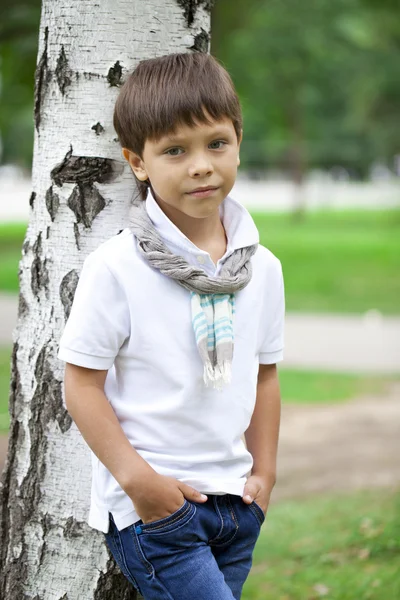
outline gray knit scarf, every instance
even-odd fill
[[[224,262],[218,277],[211,277],[203,270],[190,265],[182,256],[174,254],[167,248],[148,215],[145,201],[136,198],[130,209],[128,226],[136,237],[139,251],[152,267],[160,272],[191,292],[192,310],[192,320],[198,349],[204,365],[204,380],[207,385],[212,385],[215,389],[222,390],[223,384],[231,383],[231,370],[234,343],[233,334],[234,293],[244,288],[250,281],[252,274],[251,258],[258,248],[258,244],[236,249]]]

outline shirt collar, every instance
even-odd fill
[[[222,224],[223,223],[228,241],[227,248],[227,254],[237,249],[259,243],[259,232],[250,214],[246,208],[228,194],[219,207]],[[146,200],[146,209],[150,219],[167,246],[173,251],[172,246],[180,250],[184,250],[190,253],[197,254],[202,251],[170,220],[157,203],[150,189],[149,188]]]

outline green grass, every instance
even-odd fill
[[[21,258],[22,246],[27,228],[26,224],[14,223],[8,223],[6,224],[0,224],[0,291],[11,292],[18,292],[19,287],[18,276],[18,265]]]
[[[314,403],[339,402],[369,394],[377,394],[384,393],[389,381],[389,377],[379,376],[369,376],[358,374],[337,373],[318,371],[309,371],[279,368],[279,377],[282,401],[286,403]],[[394,375],[390,380],[398,379]]]
[[[374,308],[386,314],[398,314],[400,310],[400,210],[395,210],[381,211],[322,211],[307,213],[302,221],[295,221],[291,214],[252,213],[260,233],[261,243],[266,246],[281,259],[284,271],[287,309],[291,311],[360,313]],[[0,228],[0,290],[14,292],[18,291],[18,264],[26,228],[26,224],[2,224]]]
[[[356,493],[336,495],[315,495],[305,500],[288,501],[271,505],[254,552],[253,567],[244,587],[242,600],[316,600],[323,597],[329,600],[398,600],[400,595],[400,495],[398,491],[370,491],[364,490]]]
[[[274,215],[263,213],[252,213],[260,233],[261,242],[279,257],[283,266],[287,309],[292,311],[360,313],[374,308],[385,314],[399,314],[400,307],[400,210],[344,212],[315,212],[307,214],[303,221],[295,222],[292,215]]]

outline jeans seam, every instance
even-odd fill
[[[153,528],[151,523],[141,525],[143,533],[163,528],[173,524],[177,521],[183,519],[190,510],[192,505],[188,504],[184,511],[172,519],[168,521],[169,517],[164,518],[168,520],[164,523],[156,524]],[[177,512],[183,509],[184,505],[178,509],[174,512]],[[172,517],[172,515],[169,516]]]
[[[218,503],[217,500],[217,496],[213,496],[213,499],[215,507],[220,519],[221,519],[222,525],[219,532],[218,532],[217,536],[216,536],[210,540],[208,540],[209,545],[210,544],[219,539],[220,539],[220,536],[224,528],[224,522],[223,517],[219,509]]]
[[[236,515],[234,511],[234,508],[229,497],[228,496],[228,501],[230,509],[231,514],[236,526],[236,529],[235,536],[239,528],[239,524],[237,520]]]
[[[260,505],[255,501],[254,502],[254,506],[258,509],[262,516],[261,518],[262,522],[265,521],[266,517],[266,516]]]
[[[232,516],[233,520],[235,524],[235,529],[233,533],[229,538],[218,544],[214,544],[215,547],[220,547],[229,544],[233,541],[237,534],[239,527],[231,502],[229,496],[227,496],[227,503],[229,506],[229,510]]]
[[[142,549],[134,526],[129,526],[129,532],[133,539],[136,551],[138,556],[140,560],[143,564],[146,570],[150,575],[154,575],[154,568],[152,564],[148,560],[145,556]]]
[[[260,516],[256,507],[252,504],[248,505],[248,506],[256,518],[261,528],[263,521]],[[261,508],[258,509],[261,510]]]
[[[120,533],[117,527],[115,525],[115,527],[120,545],[122,557],[122,561],[127,572],[135,583],[137,588],[139,588],[139,586],[134,575],[132,573],[127,564],[126,559],[126,555],[124,550]]]
[[[131,580],[131,582],[140,592],[138,584],[136,579],[127,565],[124,551],[123,550],[122,541],[118,530],[115,524],[111,523],[110,524],[111,533],[107,534],[108,538],[108,543],[111,547],[110,549],[112,554],[115,553],[114,559],[116,560],[117,564],[122,572],[126,579]],[[118,536],[114,535],[116,530],[118,535]],[[119,545],[118,545],[117,541],[117,537],[118,537]]]

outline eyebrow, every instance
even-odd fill
[[[223,128],[219,128],[212,131],[208,137],[212,138],[219,137],[229,137],[231,133],[230,130]],[[160,142],[163,144],[168,142],[171,143],[175,143],[185,141],[187,138],[184,136],[172,136],[168,135]]]

